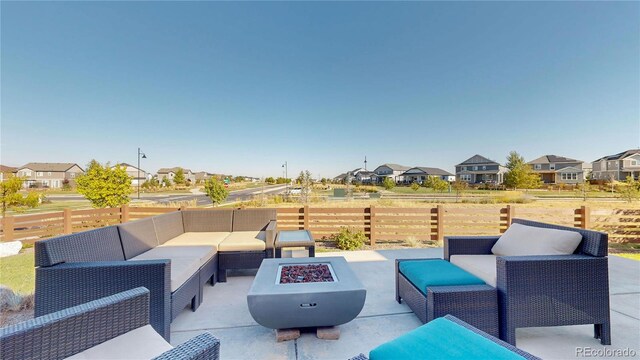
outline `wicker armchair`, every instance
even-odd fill
[[[604,233],[513,218],[513,223],[545,228],[575,231],[582,235],[582,241],[574,253],[570,255],[536,256],[512,256],[496,257],[497,284],[500,319],[500,338],[509,343],[515,345],[515,328],[594,324],[594,337],[601,340],[602,345],[611,345],[608,267],[607,251],[608,247],[608,235]],[[472,255],[491,254],[491,249],[500,236],[485,237],[444,237],[444,258],[448,261],[452,255]]]
[[[73,307],[0,329],[0,354],[4,360],[23,359],[63,359],[79,353],[134,330],[149,324],[149,291],[145,288],[136,288]],[[213,360],[219,358],[219,340],[208,333],[204,333],[160,355],[155,359],[176,359]]]

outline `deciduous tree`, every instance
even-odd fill
[[[297,179],[301,187],[300,200],[303,204],[308,204],[311,196],[313,182],[312,180],[310,170],[302,171]]]
[[[505,186],[514,188],[515,189],[521,188],[522,189],[530,189],[539,188],[542,183],[540,176],[534,172],[529,165],[525,162],[524,158],[514,151],[512,151],[507,158],[507,162],[506,166],[509,170],[504,176],[504,182]]]
[[[456,202],[458,202],[460,198],[467,189],[468,187],[468,183],[463,181],[457,180],[458,181],[454,181],[451,185],[456,194]]]
[[[627,176],[625,183],[619,186],[619,194],[625,201],[632,202],[640,198],[640,180],[635,180],[632,176]]]
[[[116,207],[121,206],[130,202],[130,195],[133,190],[131,186],[132,177],[127,174],[125,167],[119,166],[111,168],[108,162],[104,166],[95,160],[93,160],[88,164],[86,173],[76,177],[76,183],[78,192],[86,197],[92,204],[95,208]]]
[[[175,173],[173,179],[174,184],[179,185],[184,185],[186,181],[185,178],[184,171],[182,168],[178,168]]]
[[[215,177],[211,177],[211,178],[205,181],[204,188],[205,192],[212,201],[215,206],[225,201],[229,193],[228,189],[225,187],[224,183],[220,181]]]
[[[396,185],[395,181],[391,178],[387,177],[383,180],[383,185],[386,190],[390,190],[394,188]]]
[[[34,208],[38,206],[40,202],[40,194],[34,191],[31,191],[24,195],[20,193],[24,181],[25,180],[19,177],[11,176],[3,182],[0,182],[0,200],[2,216],[4,217],[7,210],[11,209],[12,210],[21,211],[27,208]]]

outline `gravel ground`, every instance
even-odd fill
[[[0,313],[0,327],[4,327],[22,322],[34,318],[34,309],[29,309],[27,310],[17,311],[15,312],[11,311]]]

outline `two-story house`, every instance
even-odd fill
[[[118,166],[123,167],[127,173],[132,179],[132,186],[142,185],[145,181],[149,179],[149,174],[145,171],[135,166],[125,163],[120,163],[111,167],[114,168]]]
[[[29,188],[39,187],[48,188],[62,188],[66,180],[69,184],[72,188],[75,184],[75,177],[85,172],[81,167],[74,163],[29,163],[18,168],[16,172],[17,176],[25,178],[24,187]]]
[[[613,180],[622,181],[626,180],[627,176],[631,176],[636,179],[640,178],[640,149],[632,149],[616,154],[602,157],[592,162],[592,178],[598,180]]]
[[[456,178],[458,181],[462,181],[473,184],[488,183],[500,184],[503,182],[503,178],[508,169],[496,162],[480,155],[477,154],[461,163],[456,166]]]
[[[195,181],[199,183],[209,180],[210,178],[214,176],[214,174],[203,171],[198,172],[194,173]]]
[[[410,169],[410,167],[396,164],[391,164],[387,163],[377,167],[373,172],[374,174],[372,178],[373,182],[379,184],[383,183],[386,178],[391,178],[395,183],[399,183],[403,182],[402,173]]]
[[[0,165],[0,182],[4,181],[5,179],[9,177],[17,171],[17,168],[3,165]]]
[[[542,181],[546,184],[571,184],[582,183],[584,180],[586,175],[583,168],[583,161],[565,157],[553,155],[545,155],[526,163],[531,166],[533,171],[541,176]]]
[[[168,178],[172,183],[176,173],[179,169],[183,170],[185,181],[194,184],[196,180],[195,175],[190,169],[183,168],[179,167],[175,167],[171,168],[162,168],[157,171],[157,177],[161,182],[164,178]]]
[[[411,183],[416,182],[421,184],[426,181],[428,177],[437,177],[443,180],[448,181],[454,181],[456,176],[442,169],[437,168],[425,167],[413,167],[401,174],[404,183]]]

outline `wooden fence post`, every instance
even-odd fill
[[[72,211],[70,208],[67,208],[63,209],[63,233],[66,234],[71,234],[72,232]]]
[[[12,241],[14,238],[14,228],[15,220],[13,216],[5,216],[2,220],[3,229],[4,241]]]
[[[128,204],[125,204],[121,206],[120,213],[121,211],[120,218],[120,223],[124,223],[129,221],[130,217],[129,207]]]
[[[375,231],[375,206],[371,204],[369,208],[370,212],[370,244],[371,246],[375,246],[376,242]]]
[[[442,205],[437,205],[436,214],[436,231],[437,241],[441,243],[444,239],[444,209]]]
[[[584,229],[588,229],[591,225],[590,226],[591,220],[591,213],[589,207],[583,205],[580,209],[580,228]]]
[[[303,229],[305,230],[309,230],[309,206],[307,205],[304,206],[303,221]]]

